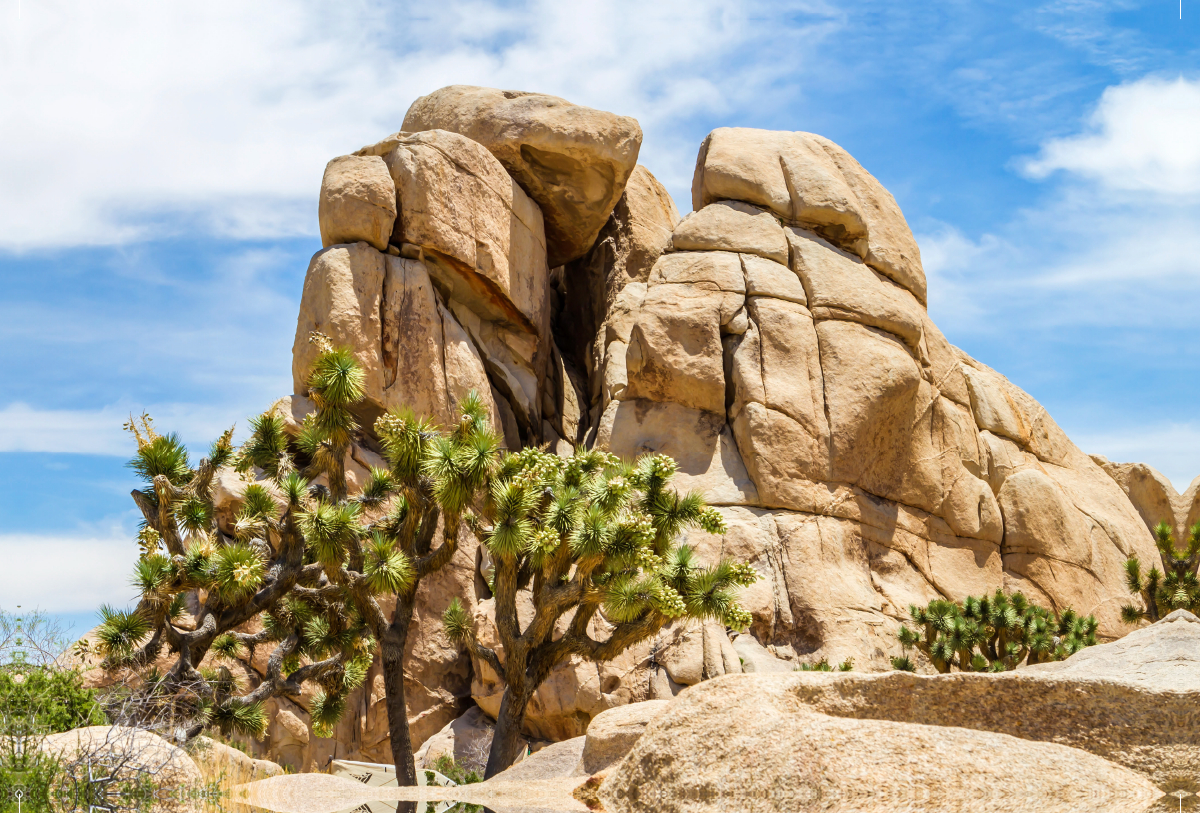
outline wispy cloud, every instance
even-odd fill
[[[11,611],[18,605],[28,608],[36,607],[52,613],[77,613],[95,610],[102,603],[124,606],[135,600],[137,591],[128,583],[136,548],[130,536],[82,537],[46,535],[0,534],[0,560],[5,564],[0,570],[0,588],[4,609]]]
[[[396,130],[413,98],[449,83],[467,83],[534,89],[637,117],[649,133],[688,116],[734,110],[754,100],[754,91],[794,70],[837,23],[818,0],[775,3],[728,0],[615,1],[583,4],[536,0],[520,3],[391,4],[364,1],[330,4],[307,0],[148,4],[127,0],[96,4],[42,0],[0,25],[0,175],[23,194],[0,197],[0,246],[12,249],[120,243],[170,234],[182,225],[241,238],[315,233],[315,196],[325,161]],[[663,161],[667,178],[689,172],[696,144],[683,154],[667,154],[657,141],[647,157]],[[745,60],[766,48],[777,56]]]
[[[36,409],[22,403],[13,403],[0,409],[0,452],[24,452],[82,454],[130,457],[136,447],[131,437],[122,428],[131,416],[137,417],[144,411],[154,417],[156,428],[163,432],[177,432],[185,443],[202,450],[234,422],[230,417],[228,408],[220,405],[203,405],[188,404],[114,405],[96,410],[70,410]]]

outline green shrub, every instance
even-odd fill
[[[1096,644],[1097,621],[1091,616],[1082,617],[1068,607],[1059,615],[1032,604],[1020,592],[1008,596],[998,589],[992,597],[968,597],[960,603],[941,599],[932,600],[924,609],[912,604],[908,610],[917,627],[914,631],[903,624],[897,634],[905,651],[915,648],[922,652],[940,673],[947,673],[956,667],[961,671],[994,672],[1010,670],[1022,663],[1033,664],[1064,659],[1083,648]],[[906,656],[892,659],[893,668],[905,671],[916,671],[913,662]]]
[[[1200,564],[1200,522],[1191,527],[1186,547],[1182,550],[1178,549],[1170,525],[1160,521],[1153,532],[1163,570],[1154,565],[1146,575],[1141,572],[1141,563],[1136,556],[1129,558],[1125,564],[1127,586],[1132,594],[1137,595],[1142,599],[1142,608],[1130,603],[1122,608],[1122,620],[1128,624],[1136,624],[1143,618],[1154,622],[1178,608],[1200,613],[1200,580],[1197,576],[1197,569]]]
[[[830,672],[834,671],[834,667],[830,665],[825,657],[812,664],[807,663],[799,665],[794,671],[799,671]],[[853,671],[853,658],[848,658],[836,666],[836,671],[843,672]]]

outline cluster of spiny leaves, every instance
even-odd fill
[[[1179,608],[1200,613],[1200,580],[1197,576],[1197,568],[1200,563],[1200,522],[1190,528],[1186,547],[1178,549],[1169,523],[1161,522],[1154,529],[1154,537],[1163,568],[1162,572],[1154,565],[1143,575],[1141,561],[1135,556],[1125,562],[1126,580],[1130,592],[1141,597],[1144,607],[1129,604],[1122,607],[1122,618],[1125,623],[1136,624],[1144,617],[1153,622]]]
[[[692,546],[676,544],[680,531],[693,524],[713,533],[724,533],[724,518],[696,492],[683,496],[668,488],[677,464],[665,455],[649,454],[631,464],[601,450],[578,450],[570,459],[531,447],[516,453],[503,455],[486,496],[483,538],[495,561],[513,563],[519,589],[528,586],[553,586],[572,581],[584,585],[584,601],[598,604],[609,621],[628,625],[654,613],[667,620],[684,616],[718,619],[732,628],[745,629],[752,619],[736,602],[736,587],[755,582],[757,574],[751,566],[724,560],[707,568],[696,563]],[[454,639],[465,640],[470,628],[464,611],[456,604],[446,615],[446,627]]]
[[[652,453],[629,463],[603,451],[578,449],[569,459],[534,447],[514,453],[502,453],[487,474],[478,511],[466,515],[495,562],[490,585],[496,599],[496,633],[506,655],[502,664],[496,651],[480,644],[467,611],[455,600],[442,617],[446,631],[505,678],[504,708],[519,709],[513,716],[501,714],[487,767],[488,777],[508,767],[515,757],[513,741],[533,692],[554,666],[573,655],[596,661],[609,660],[639,641],[652,637],[667,622],[681,617],[717,619],[735,629],[746,629],[752,618],[737,602],[737,588],[753,583],[758,575],[750,565],[724,559],[708,567],[698,562],[692,547],[678,540],[687,527],[699,527],[713,534],[726,531],[722,514],[706,505],[700,493],[681,495],[669,486],[677,465],[667,456]],[[523,625],[516,614],[517,592],[528,589],[533,606],[533,617]],[[599,612],[607,621],[607,637],[596,641],[589,632],[589,623]],[[568,612],[571,620],[561,636],[552,635]]]
[[[915,648],[924,654],[939,672],[946,673],[957,667],[960,671],[995,672],[1010,670],[1023,663],[1033,664],[1064,659],[1083,648],[1096,644],[1097,621],[1091,616],[1083,617],[1068,607],[1059,615],[1033,604],[1020,592],[1009,595],[998,589],[992,596],[968,597],[961,603],[939,599],[931,601],[926,607],[911,605],[909,611],[917,629],[901,625],[898,636],[905,651]],[[908,656],[892,658],[893,668],[914,672],[915,666]]]
[[[408,563],[364,519],[364,510],[381,503],[392,483],[387,471],[373,470],[363,495],[348,499],[343,460],[358,425],[349,408],[363,398],[363,373],[351,355],[314,333],[321,350],[309,377],[310,396],[318,408],[293,435],[275,408],[251,420],[251,437],[239,448],[232,447],[232,429],[224,433],[198,467],[192,468],[186,449],[176,435],[158,435],[148,419],[128,425],[138,440],[138,451],[130,465],[148,484],[133,494],[146,519],[139,534],[140,553],[132,579],[142,598],[132,612],[102,607],[97,649],[109,668],[148,665],[165,645],[180,656],[171,670],[144,683],[149,707],[177,701],[179,717],[197,721],[193,734],[208,724],[261,737],[267,724],[263,701],[272,696],[298,693],[301,684],[310,680],[321,686],[311,711],[317,733],[327,735],[344,710],[346,693],[364,680],[375,642],[360,599],[394,589],[406,579]],[[245,473],[255,469],[261,479],[247,486],[230,535],[216,523],[211,483],[216,467],[228,464]],[[255,647],[272,646],[267,676],[257,675],[249,666]],[[190,593],[201,603],[193,628],[175,626]],[[244,623],[261,616],[262,630],[253,634],[240,631]],[[220,666],[198,668],[210,652]],[[230,664],[246,673],[235,679]],[[363,572],[347,575],[347,563]],[[313,483],[323,475],[328,485]]]

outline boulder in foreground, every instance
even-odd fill
[[[610,813],[654,810],[658,813],[696,813],[715,810],[763,811],[851,811],[917,809],[928,812],[977,810],[1050,813],[1060,811],[1141,811],[1161,795],[1144,776],[1083,751],[1055,744],[1022,740],[1007,735],[963,729],[830,717],[806,708],[793,691],[794,677],[781,675],[733,675],[706,682],[686,691],[651,725],[626,758],[611,771],[601,786],[600,797]]]

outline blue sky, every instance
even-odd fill
[[[1136,2],[736,2],[725,0],[494,3],[258,2],[161,3],[0,0],[0,340],[0,608],[38,604],[86,627],[99,601],[127,602],[135,522],[122,421],[145,409],[196,447],[290,391],[290,349],[306,260],[318,247],[315,199],[325,161],[397,130],[412,99],[446,84],[467,83],[541,91],[638,118],[646,134],[640,160],[665,183],[686,213],[696,148],[710,129],[730,125],[813,131],[842,144],[896,195],[923,250],[932,316],[952,341],[1035,395],[1085,451],[1154,464],[1182,489],[1200,470],[1200,425],[1192,410],[1200,395],[1200,231],[1200,72],[1196,71],[1200,2]]]

